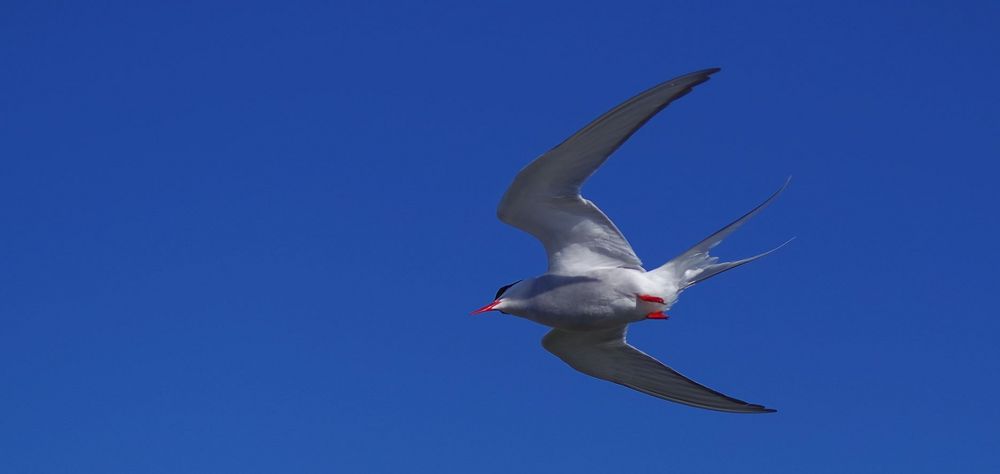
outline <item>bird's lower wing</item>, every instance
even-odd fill
[[[697,383],[628,344],[625,339],[626,326],[605,330],[576,332],[557,329],[551,331],[541,340],[544,347],[575,369],[588,375],[620,384],[633,389],[662,399],[706,409],[739,413],[763,413],[776,411],[756,404],[751,404],[728,396]]]

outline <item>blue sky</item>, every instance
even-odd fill
[[[13,473],[428,472],[997,472],[998,405],[997,220],[1000,113],[999,5],[987,2],[794,2],[412,3],[4,2],[0,27],[0,327],[0,471]],[[494,206],[518,169],[596,116],[649,85],[713,65],[724,70],[649,123],[601,169],[584,191],[617,222],[647,264],[655,267],[748,209],[793,175],[792,185],[777,203],[718,248],[723,258],[745,257],[797,235],[798,240],[776,254],[685,292],[669,320],[636,325],[631,342],[695,379],[734,396],[780,409],[776,415],[738,417],[671,404],[575,373],[539,346],[545,328],[514,317],[466,315],[489,300],[500,285],[545,271],[544,252],[532,238],[495,220]]]

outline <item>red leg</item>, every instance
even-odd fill
[[[656,296],[641,294],[637,295],[637,297],[642,300],[648,302],[658,303],[661,304],[665,304],[665,301],[661,298]]]
[[[647,320],[648,319],[659,319],[664,320],[669,319],[669,315],[668,315],[661,311],[656,311],[658,312],[653,312],[646,315]]]

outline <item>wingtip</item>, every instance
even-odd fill
[[[700,77],[702,80],[698,83],[708,80],[710,76],[722,70],[718,67],[712,67],[693,72],[681,77],[682,78],[696,77]]]
[[[709,80],[710,76],[721,70],[721,68],[714,67],[691,72],[669,80],[655,87],[660,87],[666,85],[671,85],[684,83],[689,89],[672,98],[672,100],[675,100],[690,92],[690,89]]]

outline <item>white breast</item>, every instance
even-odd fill
[[[506,299],[516,299],[517,303],[509,306],[505,311],[551,327],[575,330],[605,328],[641,320],[649,312],[635,296],[639,294],[663,294],[662,287],[649,280],[641,270],[618,268],[603,268],[573,276],[546,274],[520,283]],[[672,303],[675,294],[660,296]]]

